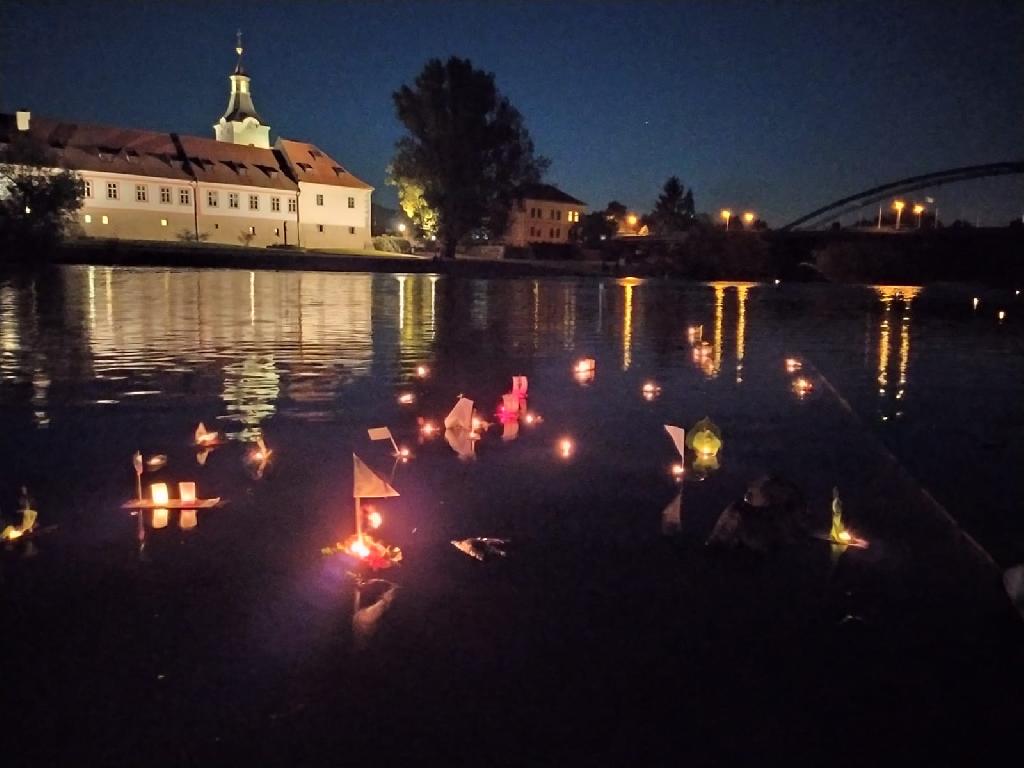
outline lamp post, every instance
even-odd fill
[[[893,207],[896,211],[896,220],[895,229],[899,231],[901,219],[901,215],[902,211],[905,206],[905,202],[901,200],[897,200],[893,202]]]
[[[917,215],[918,222],[917,223],[917,228],[921,230],[922,224],[922,215],[925,210],[924,206],[920,204],[915,204],[913,207],[913,211],[915,215]]]
[[[748,211],[743,214],[743,220],[746,226],[748,227],[754,223],[756,217],[754,213]]]
[[[720,213],[721,217],[725,222],[725,228],[727,232],[729,228],[729,222],[732,216],[732,211],[728,209],[723,209]]]

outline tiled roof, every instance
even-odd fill
[[[338,163],[313,144],[281,138],[275,144],[282,152],[291,165],[293,174],[297,181],[365,189],[373,189],[370,185],[354,176]]]
[[[35,145],[52,153],[58,165],[74,170],[127,174],[185,180],[295,190],[299,181],[371,189],[369,185],[357,178],[312,144],[282,139],[271,149],[221,142],[208,138],[92,124],[63,122],[32,115],[28,135]],[[0,144],[9,142],[18,134],[15,115],[0,113]]]
[[[583,206],[587,206],[584,202],[574,198],[551,184],[538,183],[523,186],[519,189],[518,198],[524,200],[539,200],[543,201],[565,203]]]

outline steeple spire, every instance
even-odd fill
[[[250,79],[243,66],[243,54],[244,50],[241,29],[236,32],[235,51],[238,57],[235,69],[229,77],[231,88],[228,106],[225,113],[214,127],[216,137],[218,141],[249,145],[266,148],[270,147],[269,138],[269,126],[264,125],[255,109],[251,96]]]

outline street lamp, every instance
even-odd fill
[[[721,217],[725,222],[725,228],[727,232],[729,228],[729,222],[732,216],[732,211],[728,209],[723,209],[720,213]]]
[[[893,202],[893,207],[896,211],[896,222],[895,227],[898,231],[900,227],[901,215],[902,211],[905,206],[905,202],[901,200],[897,200]]]
[[[920,229],[922,225],[922,215],[925,210],[924,206],[920,204],[915,204],[913,207],[913,212],[916,216],[917,214],[918,222],[917,228]]]
[[[638,221],[638,217],[634,214],[629,214],[627,217],[627,223],[630,228],[634,228]]]
[[[743,220],[746,225],[749,226],[755,221],[755,214],[752,212],[745,212],[743,215]]]

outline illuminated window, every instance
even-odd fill
[[[93,198],[93,186],[92,181],[88,180],[84,180],[84,196],[87,198]]]
[[[162,227],[166,227],[168,224],[168,220],[164,218],[163,217],[160,221]]]
[[[115,182],[108,182],[106,186],[107,192],[107,199],[116,200],[119,198],[119,193],[118,184]]]
[[[280,197],[271,197],[271,210],[276,212],[280,211]]]
[[[137,202],[147,202],[148,198],[148,189],[146,185],[140,184],[135,184],[135,197]]]
[[[350,226],[349,229],[349,234],[355,235],[356,229],[354,226]]]
[[[291,197],[288,201],[288,212],[293,213],[297,212],[297,199]]]
[[[160,202],[164,204],[171,204],[171,187],[160,187]]]
[[[235,209],[239,208],[240,201],[240,197],[238,193],[229,193],[229,208]]]
[[[87,224],[92,223],[92,218],[91,214],[85,214],[84,219],[85,223]]]
[[[102,224],[107,225],[109,222],[108,216],[104,215],[103,215],[101,219]]]
[[[321,233],[325,232],[324,231],[324,226],[325,225],[322,224],[318,225],[318,231]]]
[[[322,194],[317,194],[316,197],[316,205],[319,206],[323,206],[324,204],[324,195]]]
[[[215,191],[207,191],[207,206],[211,208],[216,208],[219,204],[219,193]]]
[[[179,190],[179,203],[182,205],[191,205],[191,190],[187,188],[183,188]]]
[[[250,226],[248,229],[250,235],[255,235],[255,228],[254,226]]]
[[[348,196],[348,208],[350,209],[354,209],[355,207],[355,198],[350,196],[349,198]]]
[[[248,200],[250,210],[259,210],[259,196],[250,194]]]

